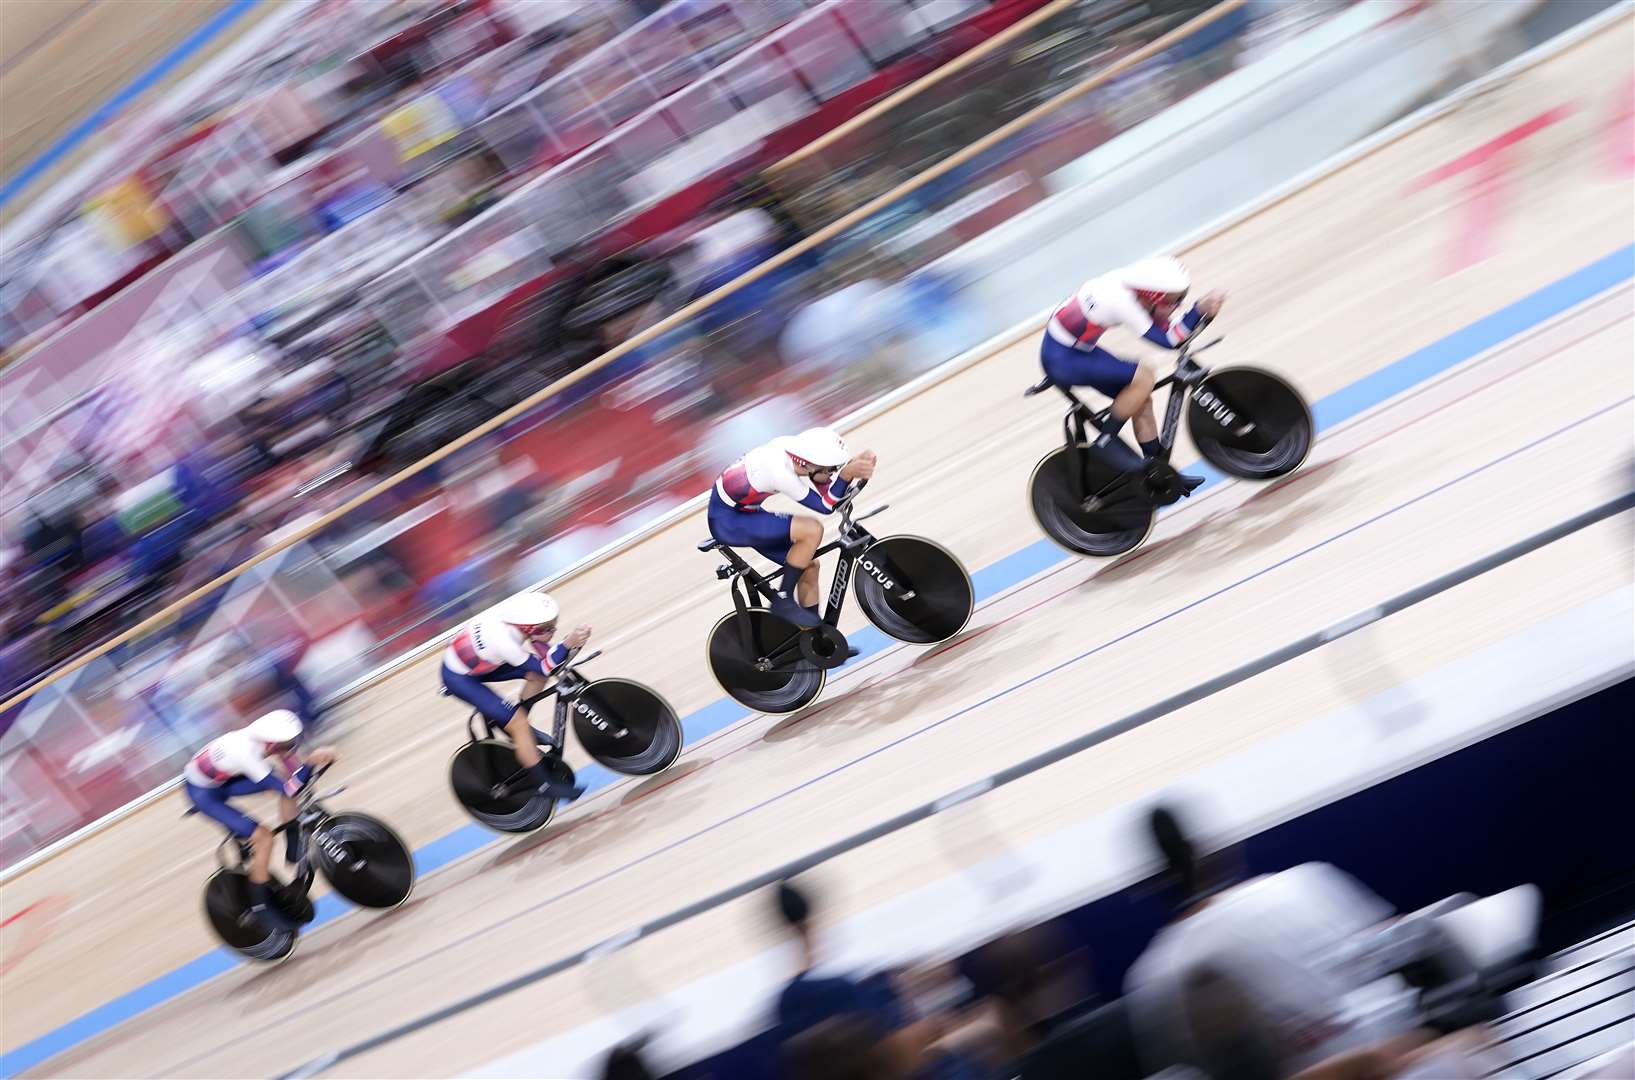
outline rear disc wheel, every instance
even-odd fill
[[[451,757],[450,778],[456,799],[479,824],[496,831],[510,833],[529,833],[544,827],[554,814],[555,801],[528,787],[511,743],[496,739],[485,739],[466,743]],[[572,781],[572,771],[557,759],[547,758],[552,778]]]
[[[1118,479],[1119,472],[1092,457],[1081,464],[1082,449],[1060,447],[1045,455],[1036,466],[1029,480],[1030,506],[1038,524],[1047,537],[1071,553],[1095,557],[1110,557],[1125,554],[1143,543],[1152,530],[1156,514],[1150,505],[1131,502],[1088,510],[1079,491],[1102,488]],[[1079,473],[1082,466],[1087,474],[1081,489]]]
[[[249,880],[243,871],[220,868],[213,873],[207,882],[204,894],[205,915],[215,933],[227,945],[248,958],[265,963],[277,963],[287,958],[294,950],[299,937],[299,932],[269,929],[257,920],[250,910],[253,904],[249,894]]]
[[[794,712],[815,700],[823,688],[827,672],[803,658],[798,635],[802,632],[791,623],[759,607],[735,611],[721,618],[709,634],[707,649],[708,663],[716,680],[733,699],[753,711],[777,714]]]

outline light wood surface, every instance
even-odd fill
[[[223,8],[230,0],[0,0],[0,176],[10,177],[149,68]],[[140,100],[150,102],[273,12],[284,0],[263,0],[146,92]],[[20,196],[0,209],[0,221],[7,220],[33,197],[101,147],[90,139],[29,184]]]
[[[410,465],[257,551],[254,555],[57,668],[26,691],[0,702],[0,708],[9,708],[125,644],[159,630],[183,615],[194,603],[284,551],[313,536],[417,474],[528,413],[532,409],[697,315],[706,307],[819,246],[883,208],[976,157],[979,153],[1047,116],[1241,6],[1244,0],[1225,0],[1116,61],[1084,81],[1043,102],[906,181],[851,210],[755,266],[737,278],[683,306],[560,379],[540,389]]]
[[[687,753],[670,783],[627,781],[584,801],[542,837],[493,844],[423,882],[410,906],[388,917],[349,915],[311,935],[294,961],[270,972],[240,968],[47,1064],[41,1073],[64,1075],[263,1075],[370,1034],[708,894],[1173,691],[1172,661],[1184,654],[1202,679],[1605,499],[1630,485],[1630,407],[1633,386],[1628,285],[1481,362],[1358,419],[1324,440],[1304,476],[1268,492],[1231,484],[1165,518],[1147,553],[1119,565],[1068,561],[979,609],[970,641],[938,651],[898,648],[842,672],[806,719],[747,718]],[[1453,277],[1440,276],[1463,188],[1409,189],[1413,178],[1562,100],[1606,100],[1629,74],[1632,36],[1627,21],[1424,129],[1406,136],[1186,254],[1200,281],[1232,289],[1218,358],[1281,369],[1315,400],[1634,240],[1630,179],[1605,168],[1604,117],[1587,107],[1543,134],[1515,176],[1495,257]],[[1385,686],[1631,579],[1627,520],[1590,530],[1383,625],[1358,663],[1337,679],[1321,654],[1242,686],[1206,713],[1190,709],[990,797],[980,812],[1014,843],[1168,783],[1188,770],[1318,710]],[[214,835],[166,799],[0,889],[0,918],[41,899],[67,897],[56,932],[4,974],[3,1044],[11,1049],[211,948],[197,905]],[[1022,492],[1030,466],[1056,439],[1055,406],[1019,395],[1037,372],[1032,339],[1002,351],[874,419],[849,440],[879,450],[883,469],[870,494],[892,503],[877,530],[926,533],[977,569],[1039,539]],[[558,590],[568,617],[598,624],[599,672],[632,674],[662,689],[684,714],[720,697],[703,664],[703,637],[727,601],[694,543],[705,531],[696,514]],[[341,802],[385,816],[417,847],[466,824],[446,790],[446,757],[459,744],[462,710],[433,696],[435,657],[376,687],[353,705],[342,770],[351,789]],[[701,972],[700,948],[722,966],[770,941],[749,905],[733,905],[621,953],[614,981],[592,966],[519,993],[540,1039]],[[512,1051],[506,1010],[479,1010],[347,1065],[347,1075],[442,1074]],[[829,875],[847,880],[839,914],[924,883],[977,854],[903,834],[846,856]],[[1310,548],[1293,561],[1080,662],[964,714],[992,694]],[[271,1016],[299,1017],[300,1040],[258,1037]]]

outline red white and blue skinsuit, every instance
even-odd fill
[[[1138,366],[1102,348],[1097,342],[1106,331],[1121,326],[1163,347],[1176,349],[1188,339],[1202,318],[1195,305],[1183,312],[1177,311],[1164,326],[1154,322],[1146,307],[1115,272],[1088,280],[1057,308],[1049,322],[1041,345],[1041,362],[1047,376],[1059,386],[1089,386],[1112,398],[1125,388],[1133,378]]]

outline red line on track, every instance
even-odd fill
[[[911,667],[949,652],[1071,593],[1100,575],[1114,573],[1221,516],[1309,478],[1445,410],[1533,368],[1606,329],[1608,324],[1589,329],[1557,348],[1460,394],[1433,411],[1406,421],[1330,459],[1267,485],[1237,507],[1212,511],[1185,531],[1143,548],[1109,567],[1097,570],[1011,614],[987,624],[927,652],[915,660]],[[800,725],[889,677],[876,674],[843,696],[833,698],[773,726],[784,731]],[[764,742],[764,735],[699,764],[695,769],[640,794],[641,800],[659,790],[689,779],[724,760]],[[623,806],[622,800],[567,823],[537,845],[541,848],[581,826],[603,818]],[[1070,560],[1035,577],[1020,587],[1024,589],[1081,564]],[[1398,406],[1446,384],[1445,379],[1424,385],[1397,400]],[[711,739],[722,737],[765,715],[756,713],[714,734]],[[888,648],[869,660],[876,661],[897,650]]]

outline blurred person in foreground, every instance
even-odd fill
[[[782,989],[775,1007],[784,1073],[792,1078],[835,1080],[979,1080],[1000,1075],[998,1029],[987,1008],[969,1008],[970,987],[950,964],[933,964],[866,977],[818,974],[819,956],[812,904],[806,892],[787,881],[776,886],[777,917],[792,931],[800,951],[800,972]]]
[[[637,1039],[614,1047],[604,1061],[599,1080],[657,1080],[658,1075],[648,1063],[644,1055],[645,1039]]]
[[[1201,856],[1171,808],[1157,807],[1148,818],[1151,835],[1180,893],[1172,921],[1161,929],[1125,976],[1125,997],[1143,1065],[1151,1071],[1180,1066],[1232,1080],[1286,1077],[1328,1066],[1308,1077],[1370,1075],[1344,1071],[1346,1061],[1401,1070],[1413,1064],[1440,1032],[1455,1030],[1485,1016],[1468,1010],[1448,1011],[1434,1029],[1425,1027],[1411,991],[1391,974],[1459,962],[1435,951],[1426,921],[1396,920],[1393,907],[1348,874],[1329,864],[1305,863],[1280,872],[1238,880],[1224,871],[1221,859]],[[1462,1051],[1445,1044],[1435,1052],[1445,1068]],[[1415,970],[1415,979],[1425,979],[1429,970]],[[1380,1076],[1417,1074],[1381,1071]]]
[[[276,710],[263,715],[245,727],[224,733],[209,742],[191,758],[183,770],[184,792],[194,807],[251,847],[251,857],[248,875],[252,916],[271,930],[295,930],[299,926],[279,909],[270,887],[270,863],[273,847],[273,831],[230,804],[231,799],[261,792],[275,792],[279,796],[281,824],[293,819],[298,809],[295,799],[317,768],[334,762],[336,754],[330,748],[316,748],[302,755],[295,748],[304,731],[299,717],[287,710]],[[286,832],[286,856],[293,864],[299,857],[299,831]]]
[[[1061,924],[1050,922],[1004,935],[979,948],[972,959],[972,978],[990,994],[1002,1034],[1005,1057],[1014,1064],[1008,1074],[1026,1080],[1076,1080],[1091,1074],[1098,1080],[1142,1080],[1147,1074],[1138,1060],[1126,1008],[1122,1001],[1104,1002],[1095,995],[1088,951],[1074,945]]]

